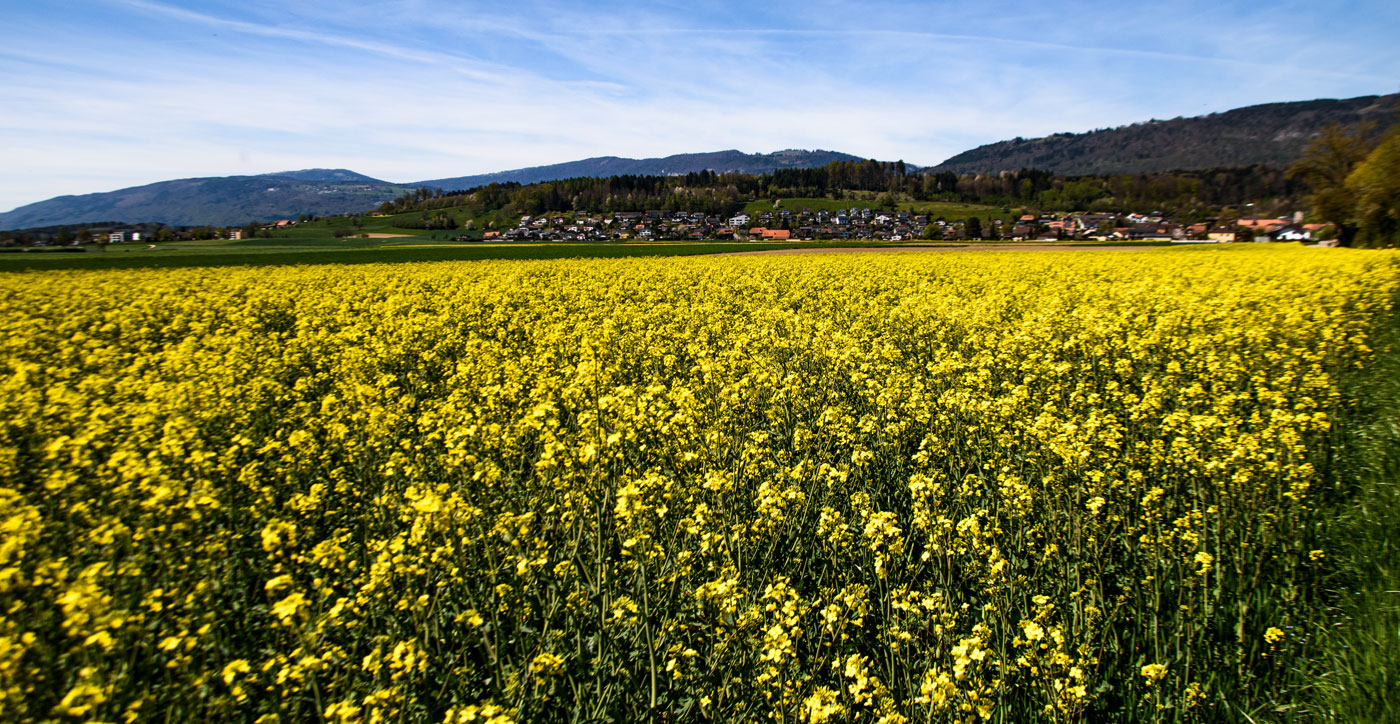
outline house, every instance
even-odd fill
[[[788,230],[765,229],[762,233],[763,240],[778,240],[782,241],[789,240],[791,236],[791,232]]]
[[[1173,241],[1173,235],[1168,228],[1149,225],[1137,227],[1120,230],[1125,232],[1125,238],[1137,241]]]
[[[1272,234],[1277,230],[1292,223],[1286,219],[1255,219],[1241,219],[1236,223],[1240,227],[1247,228],[1256,232],[1256,236],[1263,234]]]
[[[733,228],[739,228],[747,226],[751,219],[751,217],[746,213],[740,213],[728,219],[727,225]]]
[[[1225,225],[1211,228],[1207,233],[1206,238],[1211,241],[1222,242],[1234,242],[1236,231],[1235,227]]]
[[[1270,237],[1277,241],[1309,241],[1313,240],[1312,233],[1301,225],[1297,224],[1290,224],[1279,228],[1269,234]]]

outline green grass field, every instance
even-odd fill
[[[274,245],[234,243],[218,246],[163,245],[156,249],[113,249],[83,253],[13,253],[0,255],[0,272],[32,271],[66,269],[104,269],[383,263],[502,259],[538,259],[684,256],[767,249],[898,246],[879,242],[727,243],[580,244],[576,243],[520,244],[433,243],[421,238],[394,240],[397,244],[384,244],[384,239],[354,239],[345,247],[315,243]],[[358,242],[375,242],[376,246],[364,246]]]
[[[499,210],[474,216],[467,206],[454,206],[428,212],[431,217],[443,212],[451,216],[459,225],[458,229],[426,231],[402,225],[416,223],[421,217],[421,211],[387,216],[362,216],[357,227],[350,217],[328,217],[305,222],[292,227],[273,231],[271,239],[251,239],[240,242],[249,246],[283,246],[291,242],[310,243],[315,245],[334,244],[344,247],[353,245],[358,234],[400,234],[436,240],[448,240],[464,234],[476,236],[489,229],[501,229],[513,227],[519,219]],[[339,229],[349,230],[354,236],[336,239],[333,233]],[[383,239],[361,240],[362,245],[379,245]]]
[[[976,216],[984,220],[995,218],[1005,219],[1011,214],[1002,208],[976,204],[968,204],[948,202],[909,202],[897,204],[899,209],[909,211],[913,214],[924,214],[936,219],[941,217],[947,220],[962,219]]]
[[[109,269],[388,263],[502,259],[620,258],[627,257],[690,256],[746,251],[793,249],[896,248],[906,246],[962,248],[968,247],[987,248],[1012,247],[1024,242],[932,242],[918,240],[906,243],[867,241],[757,242],[553,243],[496,244],[437,242],[423,236],[399,239],[350,239],[342,246],[310,239],[275,245],[259,239],[255,245],[242,242],[186,242],[161,245],[154,249],[110,247],[106,252],[93,249],[83,253],[25,252],[0,254],[0,273],[68,269]],[[1168,245],[1157,242],[1058,242],[1053,244],[1067,248],[1082,246],[1150,247]]]
[[[745,204],[743,211],[756,218],[761,212],[787,210],[795,213],[805,210],[814,212],[823,210],[834,212],[840,209],[861,208],[873,208],[874,204],[869,201],[847,200],[836,200],[821,198],[790,198],[781,200],[781,204],[775,208],[773,201],[765,199],[752,201]]]

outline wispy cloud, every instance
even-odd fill
[[[121,5],[138,11],[156,14],[182,21],[223,28],[245,34],[280,40],[315,43],[328,46],[363,51],[390,58],[446,68],[478,80],[504,83],[512,75],[519,75],[498,69],[488,69],[482,64],[459,55],[404,47],[352,37],[315,32],[297,28],[287,28],[225,18],[148,0],[113,0]]]
[[[853,4],[837,0],[663,3],[610,0],[585,5],[546,0],[513,3],[315,0],[67,0],[6,10],[13,31],[0,55],[0,154],[9,173],[0,175],[0,210],[60,194],[89,192],[177,177],[266,172],[306,166],[337,166],[400,182],[475,173],[603,155],[649,156],[722,149],[830,148],[872,157],[933,163],[980,143],[1231,108],[1252,103],[1392,92],[1400,85],[1400,54],[1385,29],[1400,26],[1400,9],[1369,0],[1338,9],[1299,3],[1255,7],[1197,0],[1166,0],[1147,14],[1136,7],[1088,2],[1036,3],[1020,0],[976,4],[890,0]]]

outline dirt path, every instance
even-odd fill
[[[719,256],[773,255],[784,254],[858,253],[920,252],[933,252],[999,251],[1004,250],[1028,251],[1063,250],[1133,250],[1159,248],[1146,246],[1134,247],[1099,245],[1083,245],[1007,244],[1003,245],[918,246],[886,247],[842,247],[820,248],[799,248],[729,252],[713,255]]]

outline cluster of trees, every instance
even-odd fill
[[[241,226],[226,226],[162,227],[146,237],[158,242],[224,239],[229,238],[232,231],[236,230],[240,232],[241,238],[248,239],[257,237],[266,238],[271,238],[271,231],[263,226],[261,222],[250,222]]]
[[[523,185],[514,182],[496,183],[470,190],[441,193],[422,188],[380,205],[374,212],[381,214],[424,213],[464,205],[476,216],[504,209],[516,215],[537,215],[554,212],[585,211],[606,213],[659,209],[723,215],[737,211],[753,194],[744,194],[736,183],[725,183],[721,179],[748,181],[757,177],[735,174],[716,175],[710,172],[701,172],[682,177],[658,176],[615,176],[607,178],[579,178]],[[429,217],[418,220],[410,219],[394,222],[412,228],[455,228],[450,226],[417,226],[421,223],[433,223]]]
[[[1189,222],[1213,216],[1222,207],[1255,202],[1261,210],[1296,208],[1306,192],[1304,180],[1272,165],[1192,171],[1069,177],[1032,169],[997,174],[911,173],[904,162],[838,161],[813,169],[783,169],[759,175],[702,171],[680,176],[616,176],[605,178],[579,178],[529,184],[495,183],[472,189],[447,192],[419,189],[380,205],[375,213],[396,215],[416,212],[429,215],[396,223],[414,228],[451,228],[450,215],[430,213],[451,207],[466,206],[475,217],[501,209],[516,216],[576,211],[604,213],[656,209],[728,216],[753,199],[801,198],[870,199],[891,207],[898,200],[961,202],[1049,211],[1087,211],[1110,213],[1156,210]]]
[[[413,191],[406,192],[397,198],[383,203],[373,211],[377,214],[388,215],[405,213],[427,207],[437,200],[445,197],[441,193],[428,188],[420,188]]]
[[[396,225],[402,228],[429,230],[450,230],[458,228],[458,223],[452,214],[445,211],[440,211],[433,213],[427,210],[422,210],[417,219],[413,218],[396,220]]]
[[[1358,127],[1349,133],[1338,126],[1330,126],[1308,146],[1303,157],[1290,168],[1289,175],[1304,180],[1312,190],[1310,197],[1315,214],[1336,227],[1339,246],[1390,247],[1400,244],[1400,126],[1396,126],[1383,136],[1377,137],[1370,126]]]

